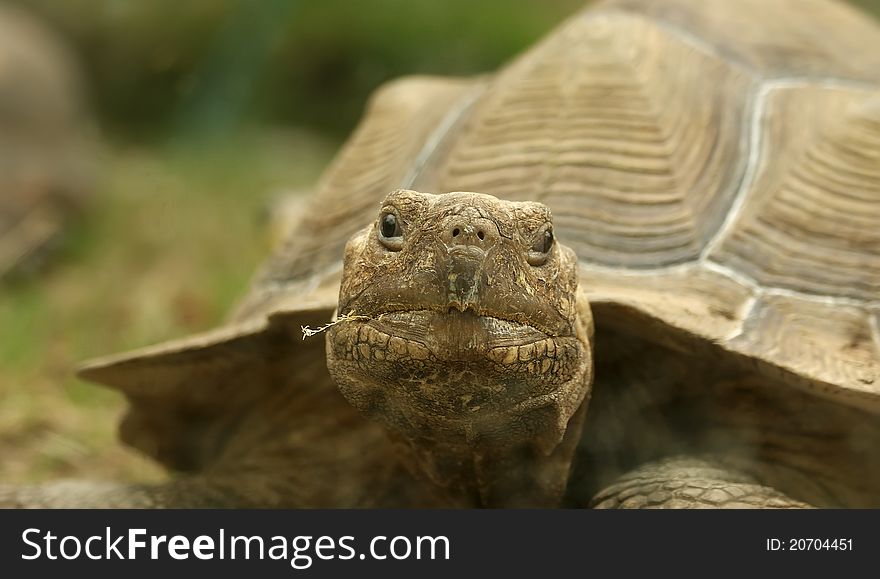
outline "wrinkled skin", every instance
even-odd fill
[[[536,506],[557,504],[566,486],[574,446],[578,439],[592,379],[592,319],[587,301],[578,294],[577,260],[573,252],[553,239],[551,214],[543,204],[508,202],[477,193],[426,194],[398,189],[383,201],[377,220],[347,243],[338,312],[341,321],[329,330],[327,340],[328,369],[345,397],[359,410],[380,420],[399,443],[409,468],[430,480],[450,499],[461,504]]]

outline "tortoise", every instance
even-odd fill
[[[81,211],[87,201],[93,182],[91,123],[86,109],[82,79],[72,56],[55,36],[39,22],[22,10],[0,5],[0,280],[33,267],[58,239],[70,217]]]
[[[131,405],[120,429],[122,439],[179,474],[162,486],[67,483],[3,491],[6,504],[70,506],[430,507],[878,507],[880,499],[880,27],[849,6],[824,0],[612,0],[590,6],[496,74],[471,78],[407,77],[377,90],[361,123],[325,174],[289,235],[256,276],[251,290],[225,325],[214,331],[87,363],[81,376],[122,391]]]

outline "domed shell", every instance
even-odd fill
[[[552,208],[558,238],[576,251],[583,265],[582,285],[590,293],[599,324],[606,320],[693,349],[695,337],[799,386],[857,405],[880,408],[880,26],[848,6],[823,0],[668,1],[622,0],[607,2],[576,15],[548,38],[492,77],[472,79],[407,78],[387,85],[374,96],[364,121],[325,176],[305,219],[261,274],[240,315],[272,308],[273,297],[337,271],[344,243],[352,233],[375,218],[375,206],[388,191],[401,187],[433,192],[477,191],[512,200],[539,200]]]

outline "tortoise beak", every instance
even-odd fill
[[[481,287],[485,285],[486,278],[483,272],[486,259],[486,253],[477,247],[469,247],[450,250],[446,278],[446,297],[449,308],[463,312],[467,310],[478,311],[481,291]]]

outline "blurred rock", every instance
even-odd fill
[[[41,24],[18,8],[0,5],[0,279],[33,265],[58,238],[69,218],[85,206],[92,188],[95,150],[94,129],[90,124],[84,103],[82,80],[71,53]]]

